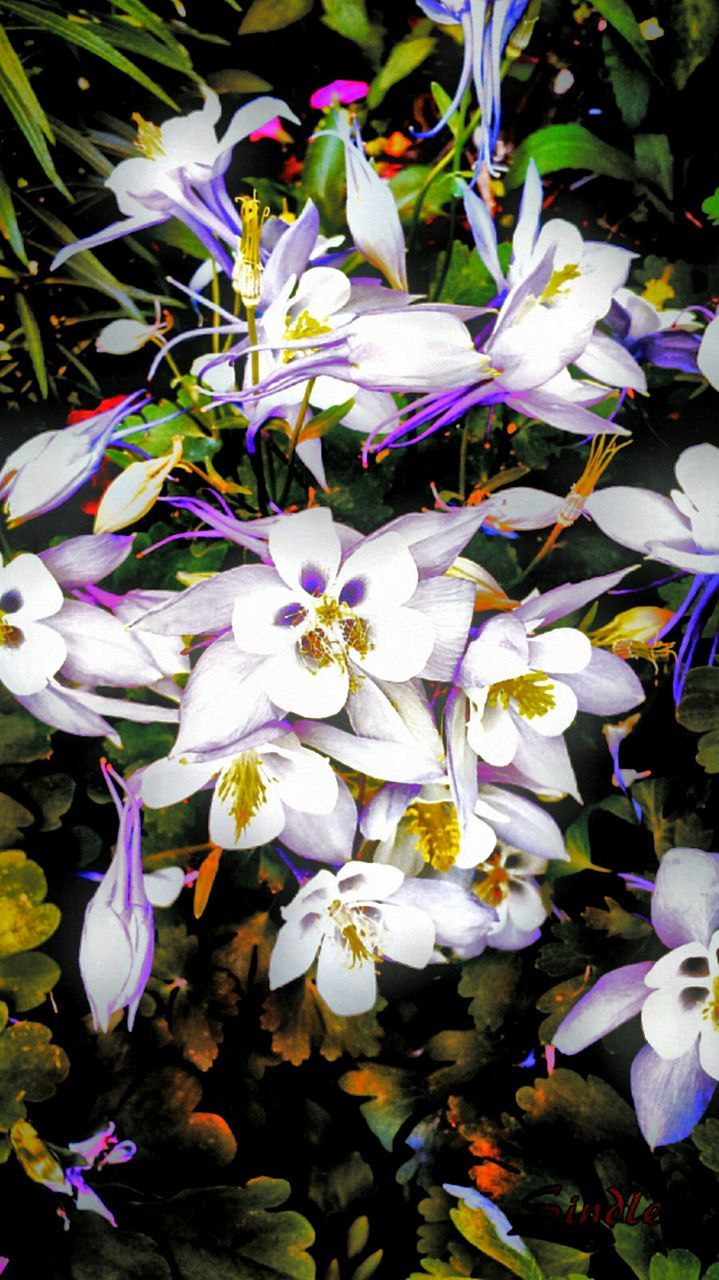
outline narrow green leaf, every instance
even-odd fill
[[[240,26],[239,35],[245,35],[279,30],[305,17],[313,8],[313,0],[254,0]]]
[[[599,139],[580,124],[571,123],[548,126],[536,131],[523,141],[514,153],[512,165],[506,180],[509,187],[517,187],[523,182],[530,159],[534,159],[541,175],[566,168],[573,169],[585,169],[630,182],[636,176],[632,159],[622,151]]]
[[[656,185],[671,201],[673,193],[673,159],[667,134],[640,133],[635,136],[635,161],[638,177]]]
[[[272,89],[272,84],[253,72],[241,69],[227,68],[207,75],[207,83],[218,93],[235,93],[239,94],[260,93],[266,92]]]
[[[719,10],[715,0],[673,0],[664,23],[671,21],[676,53],[672,69],[673,82],[680,91],[684,88],[692,74],[709,56],[719,33]]]
[[[179,46],[179,53],[173,46],[169,46],[146,32],[138,29],[126,22],[119,21],[112,24],[93,24],[93,29],[101,39],[106,40],[108,44],[124,49],[133,54],[144,57],[180,72],[199,82],[202,78],[189,67],[187,53]]]
[[[174,109],[178,106],[169,95],[106,40],[96,34],[95,26],[87,20],[77,18],[69,19],[37,4],[26,4],[19,0],[3,0],[3,7],[9,12],[31,23],[33,27],[45,30],[65,41],[85,49],[111,65]]]
[[[440,116],[443,115],[450,104],[451,100],[450,96],[438,82],[432,80],[431,85],[431,91]],[[459,130],[459,117],[455,113],[448,122],[448,127],[455,138],[457,137]]]
[[[54,141],[51,129],[45,113],[30,83],[4,28],[0,25],[0,96],[11,113],[47,177],[68,199],[72,198],[67,188],[58,174],[47,144]]]
[[[372,23],[368,16],[365,0],[322,0],[325,15],[322,20],[325,24],[340,35],[350,40],[361,48],[373,66],[378,66],[381,60],[384,36],[384,28],[377,23]]]
[[[25,336],[26,342],[39,390],[43,399],[47,399],[49,387],[41,334],[34,314],[24,294],[17,292],[15,298],[17,311]]]
[[[28,266],[28,260],[21,232],[19,227],[10,189],[5,181],[3,173],[0,168],[0,231],[4,238],[8,241],[16,255],[24,265]]]
[[[101,177],[106,177],[112,172],[113,166],[88,136],[73,128],[60,119],[51,116],[49,119],[57,141],[65,145],[77,155],[92,169]]]
[[[421,65],[435,48],[436,39],[430,36],[420,37],[412,34],[393,47],[385,64],[372,82],[367,100],[370,108],[374,108],[379,105],[391,87],[409,75]]]
[[[653,74],[657,75],[647,44],[642,34],[636,17],[627,0],[593,0],[593,8],[622,36]]]

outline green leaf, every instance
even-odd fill
[[[534,159],[541,175],[566,168],[575,169],[585,169],[622,180],[633,181],[635,174],[632,159],[622,151],[600,140],[579,123],[549,125],[534,132],[516,148],[506,183],[511,188],[519,186],[524,180],[530,159]]]
[[[523,1241],[517,1236],[509,1237],[508,1232],[511,1228],[511,1224],[502,1212],[490,1200],[486,1199],[487,1208],[471,1207],[465,1202],[461,1202],[458,1208],[450,1210],[450,1218],[465,1239],[482,1253],[498,1262],[523,1280],[543,1280],[539,1266]]]
[[[28,267],[28,259],[13,202],[11,192],[0,168],[0,232],[11,246],[16,255],[24,265]]]
[[[624,39],[648,68],[656,75],[651,55],[632,9],[627,0],[593,0],[593,7]]]
[[[322,0],[324,12],[323,22],[334,31],[358,45],[366,55],[372,66],[378,66],[382,55],[384,35],[384,28],[378,23],[371,22],[368,16],[365,0]]]
[[[701,1266],[699,1259],[690,1251],[683,1249],[671,1249],[667,1255],[655,1254],[651,1261],[649,1271],[649,1280],[700,1280]]]
[[[592,1145],[605,1140],[612,1141],[637,1134],[636,1121],[632,1109],[611,1087],[598,1077],[590,1076],[585,1079],[575,1072],[558,1067],[549,1078],[536,1078],[533,1086],[524,1086],[517,1091],[517,1103],[526,1115],[526,1122],[531,1125],[552,1126],[553,1140],[558,1141],[560,1133],[574,1142],[583,1142]]]
[[[709,1118],[697,1125],[692,1132],[691,1139],[699,1152],[701,1162],[715,1173],[719,1173],[719,1119]]]
[[[229,1164],[237,1154],[237,1142],[227,1122],[218,1114],[196,1110],[202,1096],[202,1085],[195,1076],[178,1067],[168,1066],[143,1076],[137,1087],[123,1104],[119,1115],[118,1128],[133,1134],[142,1160],[161,1163],[187,1160],[198,1168],[209,1170]],[[205,1275],[215,1275],[210,1269]]]
[[[418,196],[433,171],[428,165],[407,165],[390,179],[390,186],[396,202],[401,221],[406,223],[411,221]],[[435,216],[440,213],[453,197],[453,178],[451,174],[441,173],[430,185],[423,199],[423,212],[427,217]],[[455,243],[455,249],[461,247]]]
[[[484,306],[496,295],[497,286],[476,250],[457,241],[453,243],[451,260],[438,301],[471,306]]]
[[[0,25],[0,96],[11,113],[47,177],[70,200],[70,193],[58,174],[47,144],[54,141],[53,134],[46,116],[4,28]]]
[[[704,768],[707,773],[714,774],[719,773],[719,727],[703,735],[699,740],[696,758],[697,762]]]
[[[691,75],[709,56],[719,32],[719,9],[714,0],[672,0],[663,22],[671,28],[676,50],[672,68],[672,77],[678,90],[684,89]]]
[[[22,839],[22,829],[31,825],[34,820],[32,813],[8,795],[0,792],[0,847],[10,847]]]
[[[372,1131],[387,1151],[392,1151],[394,1139],[401,1126],[413,1113],[427,1096],[415,1074],[402,1068],[366,1062],[361,1062],[356,1070],[348,1072],[340,1078],[339,1085],[348,1095],[372,1098],[361,1104],[360,1109]]]
[[[646,114],[650,99],[651,83],[648,77],[638,68],[623,57],[614,40],[605,36],[602,45],[605,65],[608,71],[613,93],[625,124],[632,130],[637,129]]]
[[[34,314],[24,294],[18,291],[15,296],[15,302],[18,315],[24,334],[27,348],[32,364],[39,390],[43,399],[47,399],[49,387],[41,334]]]
[[[114,299],[131,317],[140,321],[144,320],[143,314],[132,299],[137,298],[148,301],[153,301],[155,295],[122,284],[110,271],[106,269],[91,251],[83,250],[65,263],[62,269],[82,285],[92,288]],[[35,215],[54,232],[61,244],[75,243],[77,236],[66,224],[47,209],[38,205],[32,208]]]
[[[583,918],[592,929],[605,932],[609,937],[619,937],[634,941],[648,936],[653,932],[650,923],[639,916],[625,910],[620,904],[610,897],[605,897],[606,911],[595,907],[587,907],[581,913]]]
[[[579,1249],[549,1241],[524,1237],[524,1241],[537,1261],[543,1273],[555,1280],[564,1277],[574,1280],[578,1277],[587,1275],[591,1255]]]
[[[171,107],[177,110],[177,104],[160,86],[113,47],[111,43],[97,34],[95,26],[89,19],[73,16],[72,20],[38,4],[26,4],[19,0],[3,0],[3,9],[27,21],[35,28],[43,29],[57,36],[63,41],[83,48],[111,65]]]
[[[279,30],[305,17],[313,8],[313,0],[254,0],[239,27],[239,35],[246,35]]]
[[[346,185],[344,148],[340,139],[331,132],[337,124],[337,114],[334,109],[327,116],[325,123],[317,130],[307,149],[302,174],[302,190],[304,199],[311,198],[319,210],[324,229],[332,231],[344,226]]]
[[[272,84],[253,72],[241,69],[227,68],[210,74],[207,78],[207,83],[219,94],[225,93],[250,94],[267,92],[273,88]]]
[[[706,198],[701,205],[702,209],[707,215],[715,226],[719,226],[719,188],[717,188],[712,195]]]
[[[41,758],[45,758],[51,755],[51,744],[49,731],[46,726],[42,725],[29,713],[13,704],[17,709],[11,711],[7,714],[0,712],[0,765],[11,763],[30,763]]]
[[[82,1213],[74,1217],[71,1242],[70,1280],[98,1280],[98,1259],[102,1258],[101,1269],[102,1280],[173,1280],[173,1274],[167,1261],[158,1251],[157,1242],[144,1235],[115,1228],[111,1223],[94,1213]]]
[[[679,723],[692,732],[702,732],[719,726],[719,668],[709,667],[695,667],[688,672],[681,701],[677,709],[676,716]]]
[[[0,956],[6,956],[36,947],[48,939],[56,930],[60,921],[60,911],[55,905],[43,902],[47,889],[47,884],[43,871],[37,863],[27,859],[25,853],[19,850],[8,850],[0,853]]]
[[[667,198],[671,201],[673,193],[673,159],[667,135],[643,133],[635,135],[635,160],[637,176],[643,180],[658,186]]]
[[[40,830],[44,832],[56,830],[61,827],[61,819],[72,805],[75,791],[75,781],[67,774],[57,774],[32,779],[25,783],[24,789],[32,801],[41,811],[43,823]]]
[[[460,995],[473,997],[469,1006],[469,1012],[475,1023],[475,1030],[443,1030],[429,1039],[428,1048],[432,1058],[452,1064],[436,1070],[428,1079],[432,1091],[452,1090],[458,1084],[473,1077],[477,1071],[497,1056],[499,1045],[496,1037],[491,1033],[499,1031],[507,1015],[520,1006],[518,987],[521,970],[521,959],[514,953],[489,952],[464,964],[458,990]]]
[[[387,60],[372,82],[367,100],[368,106],[372,109],[378,106],[391,88],[418,68],[432,52],[437,42],[435,38],[430,36],[420,36],[413,32],[393,47]]]
[[[61,975],[61,970],[55,961],[41,952],[31,951],[10,956],[0,957],[0,992],[4,998],[12,997],[16,1012],[25,1012],[43,1003],[48,993],[55,986]]]
[[[0,1036],[0,1129],[9,1130],[15,1122],[24,1118],[26,1113],[24,1101],[43,1101],[53,1096],[56,1086],[68,1075],[69,1063],[64,1051],[58,1046],[51,1043],[52,1033],[45,1025],[22,1021],[7,1027]]]
[[[143,1206],[141,1219],[149,1233],[158,1232],[173,1263],[177,1280],[237,1280],[241,1276],[243,1280],[315,1280],[315,1263],[306,1250],[314,1243],[315,1233],[307,1219],[295,1211],[274,1212],[290,1197],[290,1185],[282,1179],[260,1177],[252,1180],[243,1187],[217,1187],[185,1191],[161,1204]]]

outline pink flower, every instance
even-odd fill
[[[325,86],[319,88],[312,93],[309,104],[316,109],[323,109],[331,106],[335,100],[344,105],[357,101],[365,97],[369,91],[369,86],[368,82],[343,79],[338,79]]]
[[[279,116],[276,116],[249,135],[249,141],[254,142],[265,138],[284,143],[291,143],[293,140],[283,127]]]

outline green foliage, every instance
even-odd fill
[[[397,1133],[403,1124],[421,1103],[425,1095],[414,1073],[401,1068],[364,1062],[358,1064],[358,1068],[342,1076],[339,1083],[344,1091],[354,1096],[371,1097],[371,1101],[362,1103],[360,1109],[373,1133],[378,1137],[386,1151],[391,1151]]]
[[[713,194],[705,199],[702,204],[702,210],[709,218],[715,226],[719,225],[719,187]]]
[[[629,129],[636,130],[645,117],[649,105],[651,90],[651,81],[623,52],[617,41],[606,36],[602,44],[605,66],[608,72],[613,93],[625,124]],[[641,44],[646,48],[645,41]]]
[[[612,1142],[621,1137],[633,1136],[636,1132],[636,1123],[633,1111],[614,1090],[599,1077],[589,1076],[586,1080],[575,1072],[564,1068],[557,1068],[550,1077],[536,1079],[533,1086],[524,1086],[517,1092],[517,1103],[526,1116],[527,1123],[543,1127],[548,1125],[557,1126],[555,1132],[563,1134],[563,1138],[588,1144],[606,1141]]]
[[[667,15],[663,20],[671,24],[674,40],[674,54],[672,72],[674,83],[679,90],[683,90],[692,74],[710,54],[719,32],[719,14],[713,0],[673,0],[667,11]]]
[[[688,672],[681,701],[677,709],[677,720],[688,730],[701,734],[697,751],[697,760],[709,774],[719,773],[719,670],[715,668],[696,667]]]
[[[7,850],[0,853],[0,994],[4,1000],[11,999],[17,1012],[24,1012],[41,1004],[60,977],[60,970],[55,961],[33,949],[47,940],[56,930],[60,921],[60,911],[55,905],[44,902],[47,884],[42,868],[19,850]]]
[[[406,37],[393,47],[387,60],[372,82],[367,100],[368,106],[372,109],[380,104],[389,90],[419,67],[433,51],[437,43],[435,38],[424,33],[431,27],[428,23],[421,23]]]
[[[313,0],[253,0],[243,19],[239,29],[240,36],[279,30],[305,17],[313,8]]]
[[[41,1102],[52,1097],[58,1084],[66,1077],[69,1069],[68,1059],[60,1047],[51,1043],[52,1035],[51,1030],[40,1024],[22,1021],[0,1029],[0,1134],[9,1131],[16,1121],[24,1119],[26,1112],[25,1102]]]
[[[488,1209],[470,1207],[466,1202],[460,1202],[459,1208],[450,1210],[450,1218],[462,1235],[481,1253],[497,1261],[522,1280],[542,1280],[542,1272],[528,1248],[519,1238],[510,1239],[507,1234],[510,1224],[503,1215],[498,1215],[496,1208],[487,1201]]]
[[[522,142],[514,152],[512,165],[506,183],[512,188],[520,186],[524,180],[529,160],[533,158],[541,175],[564,169],[586,169],[625,181],[633,180],[635,172],[632,160],[623,152],[597,138],[582,125],[575,123],[546,126],[537,130]]]
[[[431,1091],[443,1091],[472,1078],[476,1072],[493,1060],[500,1050],[499,1031],[511,1009],[514,1014],[521,1005],[518,987],[521,971],[521,960],[516,953],[489,952],[463,965],[458,990],[460,995],[471,998],[469,1013],[475,1024],[475,1030],[441,1031],[429,1040],[428,1047],[433,1059],[452,1063],[433,1072],[429,1079]]]
[[[359,46],[373,66],[378,66],[382,53],[384,38],[384,29],[378,22],[370,20],[365,0],[321,0],[324,11],[323,22],[330,28]]]
[[[344,209],[346,193],[344,147],[334,132],[337,122],[337,112],[333,110],[327,113],[326,119],[317,129],[307,149],[302,174],[302,199],[312,199],[320,213],[324,229],[329,232],[335,231],[344,224]]]

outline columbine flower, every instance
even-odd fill
[[[279,838],[294,850],[312,858],[350,857],[356,822],[352,801],[326,759],[302,746],[296,737],[281,728],[272,739],[269,734],[248,749],[226,757],[192,763],[179,756],[160,759],[141,771],[140,788],[143,803],[150,808],[161,808],[186,798],[215,780],[209,819],[209,837],[214,844],[224,849],[250,849]],[[313,821],[308,821],[305,815],[313,815]]]
[[[26,441],[7,458],[0,474],[0,492],[10,528],[60,505],[76,492],[97,470],[122,421],[142,408],[150,400],[146,393],[140,391],[128,396],[119,396],[102,402],[95,411],[72,411],[65,429],[43,432]],[[147,426],[142,424],[135,430],[147,430]]]
[[[3,568],[0,560],[0,679],[14,695],[30,695],[40,692],[63,664],[67,656],[66,642],[57,631],[43,624],[44,620],[57,614],[64,604],[62,593],[55,579],[39,557],[31,554],[21,554]]]
[[[108,765],[103,763],[103,772],[119,817],[118,838],[112,863],[86,910],[80,946],[79,962],[81,974],[96,1029],[107,1032],[112,1014],[128,1007],[128,1029],[132,1030],[138,1006],[151,970],[154,943],[153,912],[143,883],[141,845],[141,807],[133,789]],[[112,779],[121,785],[125,793],[124,802],[120,797]]]
[[[435,927],[429,915],[415,906],[393,904],[391,898],[404,880],[403,873],[394,867],[352,862],[345,865],[336,876],[324,869],[301,888],[292,902],[282,909],[283,921],[270,961],[269,976],[271,990],[285,985],[307,971],[317,955],[317,991],[335,1013],[345,1016],[368,1012],[375,1004],[377,992],[376,967],[385,957],[421,970],[430,962],[435,940]]]
[[[545,873],[548,863],[545,859],[510,845],[500,844],[499,848],[475,871],[473,891],[482,901],[495,909],[498,919],[488,927],[487,945],[502,950],[516,950],[531,945],[540,935],[540,927],[548,915],[536,877]]]
[[[109,533],[121,530],[141,519],[152,507],[161,493],[165,481],[182,456],[183,440],[181,436],[175,436],[170,453],[131,463],[110,484],[103,494],[96,513],[94,525],[94,533]]]
[[[338,530],[328,509],[315,508],[293,515],[279,516],[269,528],[268,548],[273,565],[237,568],[189,589],[173,603],[148,614],[139,625],[168,635],[216,631],[232,626],[236,664],[243,667],[245,686],[236,690],[243,712],[232,694],[235,741],[248,731],[249,708],[260,707],[253,729],[273,718],[271,706],[315,718],[334,715],[343,708],[351,691],[372,678],[401,683],[420,675],[448,679],[465,642],[474,593],[471,584],[436,576],[446,565],[443,552],[453,556],[457,542],[462,546],[482,518],[473,512],[460,526],[450,519],[433,557],[424,541],[437,526],[436,518],[406,517],[364,539],[350,531]],[[204,684],[214,700],[227,702],[228,689],[216,683],[218,667],[202,660],[187,687],[197,691],[198,705],[205,705],[198,686]],[[233,654],[220,639],[229,665]],[[222,665],[222,680],[227,684],[227,667]],[[225,717],[220,706],[211,718]],[[202,734],[216,726],[205,722]],[[440,514],[440,527],[448,518]]]
[[[433,137],[447,124],[458,109],[472,77],[482,115],[478,144],[478,164],[486,163],[492,173],[497,172],[492,163],[501,123],[501,72],[502,56],[510,35],[521,20],[529,0],[418,0],[419,6],[428,17],[440,24],[461,24],[464,36],[464,58],[462,70],[455,94],[439,121],[430,129],[415,135],[421,138]]]
[[[96,348],[100,353],[118,355],[127,354],[140,350],[147,342],[152,341],[162,345],[164,336],[173,326],[173,317],[168,310],[162,310],[159,299],[155,299],[155,321],[149,324],[132,319],[120,319],[112,321],[101,330],[95,342]]]
[[[676,702],[680,700],[687,672],[700,639],[705,622],[712,612],[719,587],[719,448],[709,442],[685,449],[676,462],[675,473],[680,487],[671,491],[670,499],[643,488],[626,486],[609,486],[594,493],[585,503],[585,509],[601,530],[619,544],[641,552],[647,557],[695,575],[685,599],[655,639],[662,640],[687,612],[689,619],[677,656],[673,679],[673,691]],[[716,638],[710,651],[710,665],[716,648]]]
[[[695,374],[700,366],[698,362],[707,349],[704,344],[710,325],[701,340],[692,330],[698,327],[698,322],[691,320],[691,311],[674,309],[657,309],[647,297],[639,296],[627,288],[620,288],[615,293],[607,323],[617,339],[636,360],[652,362],[656,367],[676,369]]]
[[[663,854],[651,900],[651,921],[662,944],[672,949],[660,959],[627,965],[605,974],[568,1014],[553,1037],[556,1049],[571,1056],[594,1043],[640,1012],[646,1045],[632,1063],[631,1087],[640,1128],[651,1148],[686,1138],[708,1106],[719,1078],[719,971],[719,854],[681,847]]]
[[[54,271],[73,255],[176,217],[191,229],[207,248],[222,270],[231,277],[233,263],[224,245],[234,246],[243,227],[222,181],[235,145],[276,115],[300,123],[284,102],[273,97],[262,97],[238,109],[221,138],[217,137],[215,127],[222,113],[218,94],[203,86],[204,106],[186,116],[172,118],[159,127],[134,114],[138,129],[136,146],[142,155],[120,162],[104,182],[114,195],[123,218],[92,235],[68,245],[56,255],[52,265]]]

